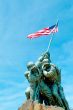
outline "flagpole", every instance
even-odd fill
[[[49,51],[53,38],[51,35],[51,37],[49,43],[47,50],[47,53]]]

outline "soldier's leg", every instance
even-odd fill
[[[31,88],[30,91],[30,99],[34,101],[35,101],[35,89]]]
[[[70,110],[69,107],[69,106],[64,94],[63,87],[59,86],[59,93],[62,100],[64,104],[66,110]]]
[[[49,87],[42,81],[41,83],[40,81],[40,90],[41,94],[45,96],[47,98],[50,105],[54,105],[55,102],[53,98],[52,93]]]
[[[34,99],[38,101],[36,102],[43,104],[44,102],[45,105],[49,105],[49,102],[46,96],[43,94],[42,93],[40,89],[40,84],[36,89],[36,96],[35,94],[36,99]]]
[[[36,89],[35,96],[35,100],[39,103],[43,104],[43,98],[40,92],[40,86],[38,85]]]
[[[60,105],[58,106],[64,107],[63,103],[60,97],[58,92],[58,88],[57,84],[53,84],[52,87],[52,91],[53,95],[57,101],[57,103]]]
[[[25,90],[25,94],[27,98],[27,100],[30,99],[30,87],[29,87]]]

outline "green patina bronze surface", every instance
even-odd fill
[[[37,63],[29,62],[27,65],[27,69],[29,70],[25,72],[25,76],[27,79],[30,85],[31,86],[27,88],[25,92],[27,99],[32,99],[30,100],[37,101],[39,103],[44,103],[46,105],[57,105],[64,108],[65,110],[69,110],[68,102],[67,101],[64,94],[63,87],[61,85],[61,72],[58,68],[57,66],[52,63],[51,62],[50,57],[50,53],[48,52],[46,52],[40,56],[36,62]]]

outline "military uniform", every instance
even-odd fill
[[[55,103],[53,98],[52,93],[49,87],[45,84],[43,80],[39,81],[39,83],[36,89],[36,97],[37,95],[36,100],[40,101],[39,102],[39,104],[41,100],[40,99],[40,94],[42,98],[43,96],[42,102],[45,101],[47,101],[44,99],[48,99],[46,100],[48,101],[44,104],[48,103],[48,105],[54,105]],[[38,95],[38,93],[39,93],[39,94]]]
[[[52,91],[53,97],[54,95],[56,102],[57,100],[58,105],[65,108],[66,110],[70,110],[69,109],[68,104],[66,100],[62,89],[60,88],[62,88],[61,85],[61,73],[57,67],[53,64],[49,63],[51,64],[48,63],[47,59],[43,61],[43,66],[42,66],[44,77],[45,75],[45,83],[48,84]],[[68,109],[67,109],[67,108],[68,108]]]

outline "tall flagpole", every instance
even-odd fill
[[[52,43],[53,37],[51,36],[49,43],[47,50],[47,53],[49,51],[51,43]]]

